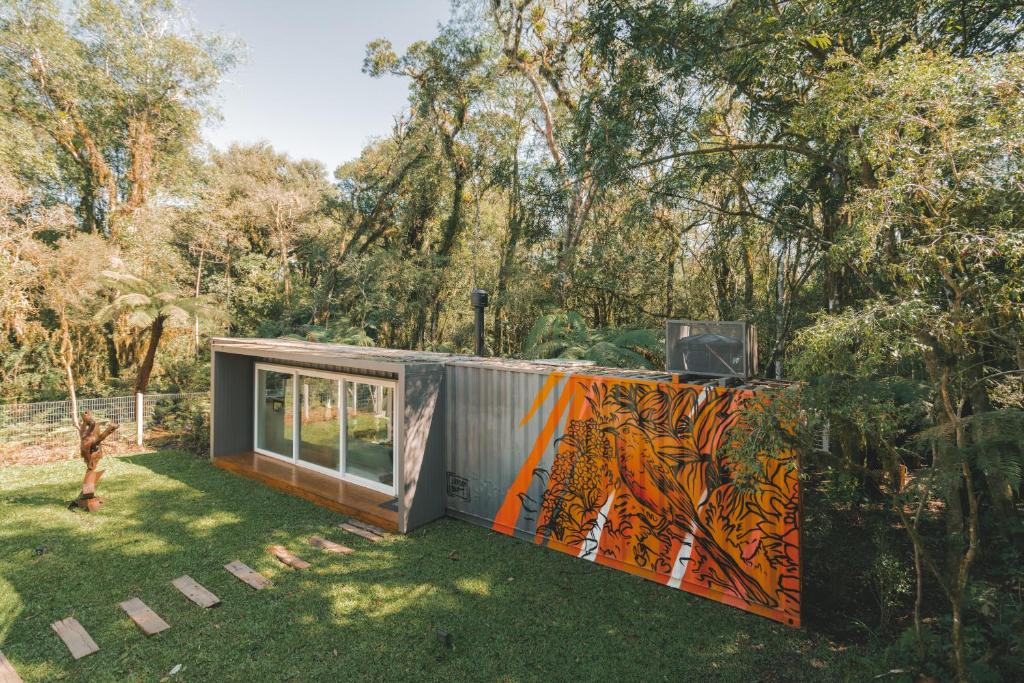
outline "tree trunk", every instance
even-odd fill
[[[783,242],[779,247],[779,254],[777,260],[775,296],[775,309],[776,339],[772,354],[774,362],[774,375],[776,379],[783,379],[783,356],[787,315],[785,305],[785,278],[787,243]]]
[[[115,336],[115,327],[113,321],[108,320],[103,325],[103,334],[107,355],[107,366],[110,377],[117,378],[120,376],[120,361]]]
[[[417,334],[423,339],[425,327],[431,340],[435,342],[441,305],[440,294],[445,273],[450,260],[450,256],[462,227],[463,200],[465,192],[466,174],[457,161],[453,160],[454,182],[451,209],[445,224],[445,228],[439,248],[435,253],[436,259],[433,264],[437,271],[437,275],[423,303],[422,323],[417,323]],[[429,318],[429,327],[426,326]]]
[[[680,236],[670,232],[668,254],[666,269],[665,292],[664,308],[665,312],[665,317],[669,319],[673,318],[674,284],[676,268],[676,264],[680,248]]]
[[[78,408],[76,386],[71,359],[67,356],[63,356],[62,363],[64,368],[73,418],[76,422],[76,427],[79,426],[77,422]]]
[[[957,568],[956,579],[950,598],[952,616],[951,639],[953,647],[953,659],[958,681],[965,683],[970,680],[967,668],[966,651],[963,635],[962,615],[964,598],[966,594],[970,571],[979,550],[979,527],[980,519],[979,506],[972,479],[973,473],[965,461],[961,466],[964,488],[967,501],[967,546],[960,558]],[[957,426],[957,445],[963,447],[964,443],[963,424]]]
[[[150,328],[150,336],[146,352],[138,373],[135,384],[135,393],[145,393],[149,383],[155,360],[157,349],[162,337],[166,316],[162,315],[158,315],[153,321]]]
[[[232,259],[230,253],[225,260],[226,297],[225,306],[226,311],[231,311],[233,287],[232,272]],[[230,336],[232,332],[232,324],[233,316],[229,316],[225,324],[225,331],[226,335]]]
[[[749,316],[754,307],[754,270],[751,253],[749,248],[745,243],[741,247],[743,259],[743,273],[744,277],[743,298],[743,316]]]
[[[509,195],[507,228],[508,232],[502,253],[497,280],[497,287],[494,310],[495,330],[494,350],[496,355],[503,356],[504,332],[504,323],[503,316],[509,280],[514,262],[517,246],[521,236],[524,218],[524,212],[520,201],[519,190],[519,173],[518,154],[513,161],[512,188]]]
[[[80,428],[75,377],[74,376],[74,352],[70,334],[70,329],[65,313],[61,311],[59,317],[60,330],[61,334],[59,356],[59,362],[65,373],[65,379],[71,406],[72,420],[76,428]]]
[[[283,230],[279,229],[278,233],[279,247],[284,294],[286,302],[290,308],[291,290],[291,281],[289,264],[288,259],[288,248],[286,239]]]
[[[913,619],[915,636],[918,658],[922,663],[925,658],[925,646],[921,627],[922,623],[923,589],[923,582],[924,578],[922,564],[921,549],[916,541],[913,545],[914,568],[915,576],[915,596],[913,612]],[[923,496],[922,503],[917,514],[914,519],[915,526],[920,515],[920,508],[923,508]]]
[[[1011,528],[1013,518],[1016,514],[1014,490],[1007,478],[1001,472],[993,470],[985,473],[985,481],[991,502],[992,509],[999,522],[999,527],[1003,530]],[[987,388],[978,371],[979,376],[970,391],[971,412],[974,416],[990,412],[992,408]],[[982,366],[983,359],[979,359],[978,367]],[[972,433],[972,438],[977,439],[978,435]],[[979,428],[974,426],[973,432]]]
[[[86,173],[80,189],[81,194],[79,208],[82,218],[82,226],[84,231],[90,233],[96,233],[100,232],[99,219],[97,215],[96,199],[96,195],[94,186],[89,175]]]
[[[203,269],[205,250],[200,248],[196,275],[195,292],[196,299],[200,296],[201,284],[201,280]],[[197,357],[199,354],[200,341],[199,318],[198,312],[196,313],[194,323],[194,352]]]

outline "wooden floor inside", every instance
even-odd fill
[[[350,516],[393,532],[398,530],[397,500],[392,496],[369,489],[284,461],[251,452],[213,458],[213,464],[225,470],[263,483],[273,488],[310,501],[317,505]]]

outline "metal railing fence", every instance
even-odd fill
[[[0,404],[0,449],[52,448],[67,449],[72,452],[77,450],[79,436],[72,417],[72,401],[65,400],[28,403]],[[155,418],[160,408],[170,409],[175,402],[190,400],[208,401],[209,392],[132,395],[100,398],[78,399],[78,413],[90,412],[101,425],[115,420],[120,426],[109,441],[142,445],[145,433],[153,427]]]

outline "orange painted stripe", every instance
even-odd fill
[[[565,410],[567,405],[575,392],[576,382],[570,378],[547,420],[532,449],[513,483],[509,488],[502,504],[494,518],[492,530],[507,533],[515,526],[522,504],[520,494],[525,493],[530,485],[534,470],[551,440],[557,427],[559,419]]]
[[[564,376],[561,372],[553,372],[548,378],[537,395],[531,407],[518,426],[523,426],[529,421],[544,402],[550,393]]]
[[[566,414],[562,433],[566,435],[573,419],[579,419],[583,417],[583,413],[587,406],[584,400],[584,395],[578,391],[568,391],[568,386],[566,393],[571,395],[572,400],[569,408]],[[563,546],[575,549],[569,554],[577,554],[583,543],[572,546],[562,543]],[[534,543],[541,543],[543,539],[542,532],[538,529],[534,538]],[[549,542],[560,543],[549,538]]]

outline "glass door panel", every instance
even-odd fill
[[[271,370],[259,369],[258,374],[256,417],[256,448],[291,459],[293,455],[294,398],[293,377],[291,373],[284,373]]]
[[[337,471],[340,467],[340,452],[341,428],[339,402],[340,396],[340,382],[334,379],[300,375],[298,391],[300,418],[298,458],[304,462]]]
[[[394,485],[393,412],[394,393],[391,387],[374,384],[346,381],[347,412],[345,474],[389,487]]]

